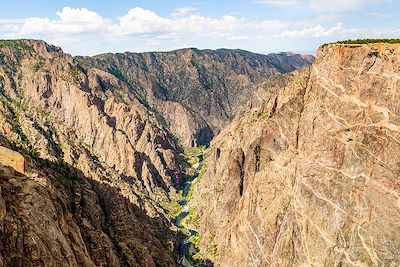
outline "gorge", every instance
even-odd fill
[[[316,58],[289,53],[262,55],[240,50],[213,50],[183,49],[167,52],[105,54],[89,57],[71,57],[59,48],[37,40],[0,41],[0,171],[0,266],[396,266],[400,264],[400,229],[399,144],[400,45],[381,42],[327,44],[320,47]]]

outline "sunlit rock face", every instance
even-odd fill
[[[23,174],[21,164],[5,164],[15,152],[8,153],[5,160],[0,149],[0,266],[175,266],[175,244],[177,235],[169,229],[171,223],[162,203],[168,202],[170,193],[176,192],[184,178],[184,161],[181,148],[174,137],[159,121],[156,115],[141,103],[130,89],[115,77],[100,70],[84,71],[74,59],[60,49],[40,41],[23,40],[19,41],[0,41],[0,145],[24,154],[27,165],[24,175],[19,175],[6,166],[10,166]]]
[[[319,49],[316,61],[309,70],[282,77],[283,88],[270,90],[267,82],[264,86],[263,103],[225,129],[213,141],[206,154],[207,170],[197,186],[194,194],[195,216],[201,236],[201,250],[204,258],[210,259],[220,266],[398,266],[400,262],[400,161],[399,157],[400,141],[400,45],[389,44],[340,45],[324,45]]]
[[[25,172],[25,160],[23,156],[19,153],[4,147],[0,146],[0,165],[11,167],[18,172],[22,174],[26,173]]]
[[[122,80],[141,96],[147,103],[158,111],[165,119],[166,123],[183,145],[188,146],[194,146],[209,143],[213,137],[237,115],[241,114],[242,111],[248,109],[246,105],[254,90],[264,80],[275,75],[290,72],[296,69],[310,65],[315,57],[289,53],[284,53],[264,55],[241,50],[220,49],[216,50],[200,50],[191,48],[167,52],[105,54],[92,57],[77,57],[78,61],[88,68],[98,68],[110,73]]]
[[[29,266],[33,265],[62,266],[176,266],[179,234],[171,228],[178,204],[172,200],[183,184],[188,164],[183,155],[183,146],[194,146],[205,143],[244,107],[240,104],[252,98],[254,86],[266,78],[310,64],[312,57],[291,54],[261,55],[239,50],[202,51],[194,49],[186,49],[168,53],[105,55],[92,58],[74,58],[58,48],[42,41],[26,40],[0,41],[0,145],[7,148],[8,153],[0,153],[0,266]]]

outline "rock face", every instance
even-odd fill
[[[156,114],[145,107],[127,86],[110,74],[94,69],[84,72],[71,56],[65,54],[58,48],[39,41],[0,41],[0,135],[10,147],[23,153],[29,164],[26,176],[19,178],[13,176],[7,169],[0,180],[2,190],[0,223],[1,227],[0,266],[175,266],[175,249],[176,233],[169,232],[170,218],[164,205],[182,183],[185,163],[178,142],[159,121]]]
[[[0,146],[0,164],[6,166],[11,167],[15,170],[22,174],[26,173],[25,172],[25,160],[23,156],[19,153],[9,149]]]
[[[11,169],[0,164],[0,266],[175,266],[175,256],[173,252],[173,245],[174,234],[166,229],[161,219],[153,219],[147,216],[144,212],[122,195],[119,189],[90,179],[73,167],[44,161],[39,164],[29,164],[26,175],[15,175]]]
[[[263,79],[307,64],[313,59],[290,54],[264,56],[242,51],[201,51],[193,49],[164,53],[110,55],[74,59],[59,48],[40,41],[19,40],[15,41],[0,41],[0,145],[8,148],[0,148],[0,266],[174,266],[177,258],[177,233],[170,230],[172,220],[178,204],[172,201],[184,181],[187,164],[180,144],[172,133],[177,134],[186,145],[196,145],[208,142],[216,131],[238,112],[240,103],[248,99],[253,86]],[[10,166],[19,172],[14,174]]]
[[[400,104],[398,100],[400,96],[400,45],[390,44],[346,45],[335,44],[321,47],[309,73],[303,71],[279,78],[284,86],[280,89],[268,87],[268,82],[264,86],[263,103],[226,128],[213,141],[207,152],[207,169],[196,187],[192,203],[195,207],[194,220],[198,226],[201,238],[200,247],[203,258],[208,258],[220,266],[398,266],[400,262],[400,179],[400,160],[398,156],[400,149]]]
[[[240,114],[252,92],[259,84],[267,78],[279,74],[289,72],[312,63],[314,57],[287,53],[264,55],[256,54],[241,50],[230,50],[224,49],[214,50],[184,49],[170,52],[106,54],[93,57],[77,58],[80,63],[88,68],[95,67],[112,74],[128,84],[131,89],[141,96],[142,100],[157,110],[164,118],[172,131],[184,145],[191,146],[206,144],[236,115]]]

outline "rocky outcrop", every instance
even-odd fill
[[[400,148],[399,116],[400,108],[398,100],[400,93],[400,46],[393,44],[377,44],[355,45],[334,44],[322,46],[309,74],[304,72],[281,77],[282,89],[276,89],[265,84],[262,105],[254,109],[222,131],[213,141],[206,153],[207,169],[196,187],[192,203],[195,207],[194,220],[201,237],[200,247],[203,258],[209,258],[219,266],[396,266],[400,264],[400,227],[398,220],[400,213],[400,174],[398,152]]]
[[[0,41],[0,136],[5,138],[4,143],[9,143],[12,150],[21,152],[32,166],[28,167],[27,174],[18,179],[11,174],[1,179],[2,196],[3,232],[0,246],[1,266],[29,266],[28,262],[51,266],[174,266],[176,233],[170,234],[170,216],[165,204],[170,202],[170,198],[183,181],[185,164],[181,149],[176,140],[159,119],[156,113],[148,109],[126,85],[112,75],[97,69],[85,72],[71,56],[63,53],[60,49],[40,41],[22,40],[18,41]],[[73,180],[65,184],[58,180]],[[30,179],[31,172],[35,173],[34,179]]]
[[[120,190],[105,183],[100,183],[86,177],[78,170],[68,165],[57,164],[47,161],[36,162],[31,160],[25,175],[16,174],[8,167],[0,165],[0,266],[175,266],[174,246],[173,242],[175,233],[167,230],[161,218],[155,219],[148,217],[144,212],[122,195]]]
[[[6,166],[10,167],[22,174],[26,173],[25,172],[25,160],[23,156],[19,153],[1,146],[0,147],[0,164]]]
[[[133,187],[135,192],[131,197],[136,204],[142,206],[144,198],[155,199],[179,186],[182,180],[183,160],[179,146],[174,138],[157,119],[156,115],[143,106],[129,88],[113,76],[100,70],[92,69],[85,74],[71,56],[62,53],[59,49],[39,41],[12,41],[0,51],[3,64],[0,69],[1,81],[1,91],[0,118],[2,125],[0,132],[17,147],[22,148],[34,156],[53,161],[62,160],[79,169],[96,180],[111,183],[119,181],[129,187]],[[150,206],[146,207],[150,213],[155,212],[157,208]]]
[[[147,103],[159,112],[165,119],[171,130],[185,146],[194,146],[208,143],[229,121],[246,109],[245,105],[256,87],[267,78],[279,74],[289,72],[312,63],[314,57],[287,53],[264,55],[252,53],[241,50],[230,50],[226,49],[212,50],[183,49],[170,52],[108,54],[99,55],[94,57],[78,57],[77,60],[88,69],[92,67],[98,68],[108,72],[123,81]]]

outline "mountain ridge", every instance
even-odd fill
[[[309,64],[314,60],[312,56],[302,56],[294,54],[278,54],[262,55],[240,50],[221,49],[217,50],[181,49],[170,52],[160,52],[104,54],[92,57],[75,57],[80,63],[88,69],[95,67],[111,73],[130,85],[132,89],[138,91],[154,109],[159,111],[169,124],[173,133],[187,146],[207,144],[211,139],[228,121],[241,112],[241,108],[249,97],[256,86],[265,79],[279,73],[285,73]],[[188,128],[183,128],[179,121],[183,118],[188,122],[183,124],[192,126]],[[175,110],[179,110],[177,114],[173,114]]]

